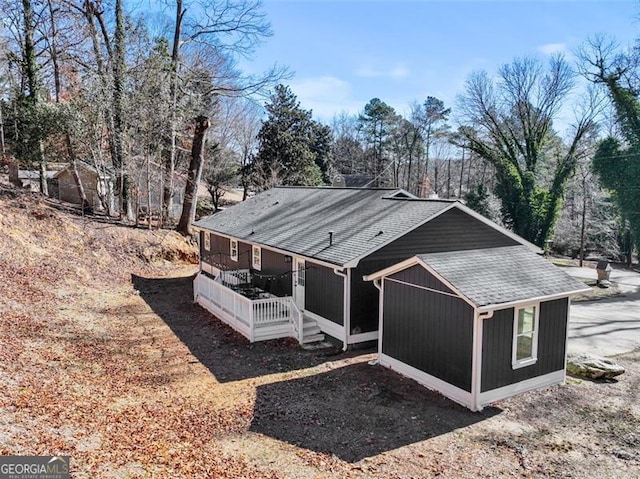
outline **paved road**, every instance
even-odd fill
[[[572,303],[570,318],[568,349],[569,354],[587,352],[602,356],[610,356],[628,352],[640,347],[640,274],[622,269],[614,269],[610,277],[623,294],[620,296],[591,301],[576,302]],[[562,269],[576,278],[596,279],[596,270],[587,268],[574,268],[568,267]]]

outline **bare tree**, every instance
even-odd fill
[[[195,217],[197,198],[197,188],[199,184],[202,171],[202,165],[204,160],[203,153],[206,139],[205,135],[210,125],[210,119],[204,116],[199,116],[195,121],[195,129],[191,154],[191,159],[188,171],[188,175],[182,213],[176,230],[186,236],[191,236],[191,223]]]
[[[502,220],[523,237],[541,246],[551,237],[557,218],[567,182],[573,173],[578,159],[582,154],[585,137],[595,128],[594,118],[597,113],[597,100],[593,98],[577,117],[566,147],[550,151],[545,147],[552,133],[552,123],[565,99],[574,86],[574,75],[563,57],[554,56],[545,67],[540,61],[530,58],[518,59],[502,67],[499,72],[500,82],[493,81],[485,72],[475,73],[468,79],[464,93],[459,100],[459,108],[464,120],[475,128],[461,130],[462,141],[458,146],[465,146],[495,167],[497,184],[495,192],[502,202]],[[540,179],[541,167],[546,159],[552,164],[553,172],[546,188]]]

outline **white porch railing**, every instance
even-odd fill
[[[242,284],[251,282],[251,275],[250,270],[247,269],[243,270],[224,270],[220,271],[219,278],[223,284],[234,285]]]
[[[282,337],[294,337],[301,342],[303,330],[303,316],[291,297],[275,297],[263,299],[252,300],[223,285],[220,277],[215,280],[201,273],[196,276],[194,283],[194,300],[249,339],[251,342]]]

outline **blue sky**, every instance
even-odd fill
[[[493,75],[499,66],[519,56],[532,55],[544,56],[559,51],[572,58],[572,53],[589,36],[598,32],[612,34],[624,45],[630,44],[639,32],[640,2],[632,0],[604,1],[426,1],[341,1],[264,0],[264,8],[275,34],[259,47],[253,58],[239,64],[247,71],[257,73],[276,63],[289,66],[296,76],[287,81],[298,96],[303,108],[312,109],[316,118],[328,122],[338,112],[358,113],[371,98],[378,97],[395,108],[400,113],[407,113],[410,101],[423,101],[429,94],[441,99],[454,108],[456,95],[462,92],[465,80],[471,71],[482,69]]]

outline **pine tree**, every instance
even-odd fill
[[[277,185],[318,185],[323,183],[323,169],[320,165],[326,165],[331,141],[329,130],[313,120],[311,111],[302,109],[296,97],[288,86],[278,85],[270,98],[270,102],[265,106],[268,116],[263,123],[258,135],[259,146],[253,162],[253,179],[256,186],[262,190]]]

